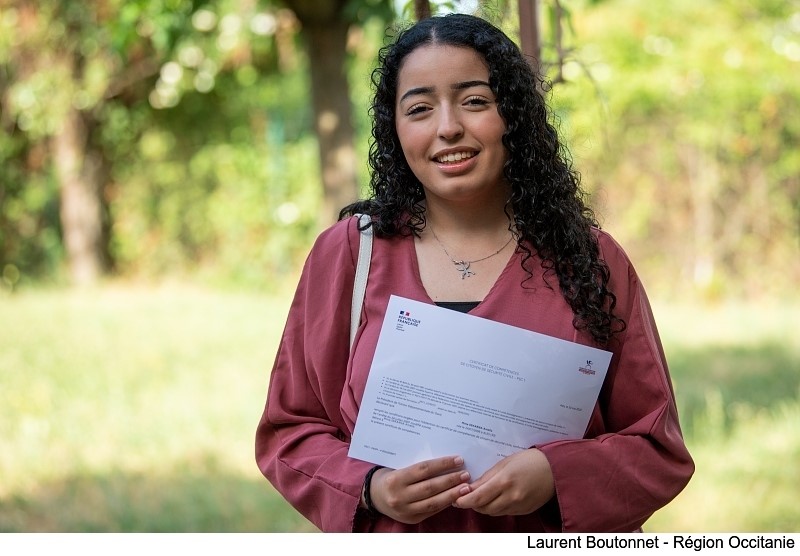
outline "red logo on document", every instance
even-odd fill
[[[592,368],[592,364],[593,364],[591,360],[587,360],[585,366],[582,366],[578,368],[579,372],[580,372],[587,375],[595,375],[596,371]]]

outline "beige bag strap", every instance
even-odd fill
[[[370,216],[365,214],[356,214],[360,231],[359,253],[357,262],[351,309],[350,348],[352,348],[357,330],[359,326],[371,260],[373,233],[372,226],[367,226],[370,221]]]

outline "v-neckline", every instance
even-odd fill
[[[411,261],[411,268],[416,285],[421,293],[422,301],[435,305],[436,303],[429,294],[422,281],[418,258],[415,243],[415,236],[412,234],[406,237],[407,248],[410,252],[409,257]],[[471,300],[479,303],[465,314],[472,314],[485,305],[486,301],[491,299],[511,267],[512,263],[518,259],[518,247],[514,248],[503,269],[485,295],[482,300]],[[446,302],[452,300],[442,300]]]

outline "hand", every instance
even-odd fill
[[[548,461],[542,452],[537,449],[531,448],[514,454],[503,459],[487,471],[476,481],[470,485],[470,492],[458,498],[453,506],[464,509],[471,508],[478,512],[492,516],[511,515],[525,515],[537,510],[549,500],[555,493],[553,474]]]
[[[444,457],[421,462],[395,471],[387,468],[377,470],[372,478],[370,492],[372,503],[379,512],[397,521],[408,524],[416,524],[450,506],[462,494],[468,492],[469,488],[466,484],[470,479],[469,473],[463,470],[463,457]]]

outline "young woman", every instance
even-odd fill
[[[256,460],[262,472],[296,509],[324,531],[548,532],[557,531],[634,531],[685,487],[695,468],[682,438],[666,363],[645,292],[627,256],[608,234],[599,230],[567,160],[530,67],[514,43],[490,23],[468,15],[452,15],[423,20],[399,35],[394,43],[382,50],[374,81],[371,198],[344,208],[341,221],[319,236],[306,262],[271,375],[266,407],[256,434]],[[505,458],[480,477],[469,477],[458,454],[392,470],[347,457],[347,453],[388,300],[392,294],[443,306],[548,335],[609,350],[614,356],[583,439],[543,443]],[[350,305],[360,236],[354,213],[369,213],[375,237],[369,281],[358,331],[352,350],[349,345]]]

